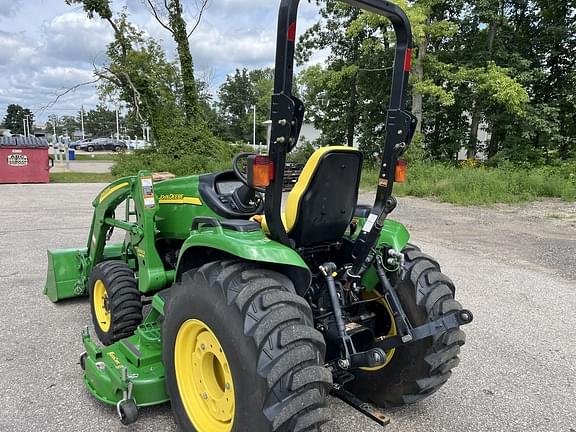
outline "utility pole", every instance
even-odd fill
[[[256,109],[256,105],[253,105],[253,144],[255,151],[256,149]]]
[[[116,140],[119,140],[120,133],[119,132],[119,107],[120,106],[116,105],[116,132],[117,130],[116,136]]]
[[[27,136],[26,133],[26,118],[23,118],[23,133],[25,137]]]
[[[53,140],[55,144],[57,140],[56,128],[57,118],[56,116],[53,122]]]
[[[82,138],[84,141],[85,137],[84,120],[84,114],[83,105],[81,105],[81,126]]]

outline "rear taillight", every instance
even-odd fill
[[[406,181],[407,177],[407,162],[404,160],[398,160],[397,163],[395,171],[395,181],[399,183],[403,183]]]
[[[266,156],[255,155],[248,157],[248,182],[252,187],[261,188],[266,188],[274,178],[274,163]]]

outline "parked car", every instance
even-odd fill
[[[125,142],[111,139],[109,138],[98,138],[85,143],[76,146],[76,150],[81,150],[89,152],[93,152],[99,150],[111,150],[115,152],[123,151],[127,149],[127,146]]]
[[[92,138],[84,138],[86,139],[82,139],[72,142],[69,144],[69,148],[73,149],[77,149],[80,146],[84,144],[86,144],[92,141]]]

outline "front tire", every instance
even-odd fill
[[[238,261],[222,261],[208,264],[198,269],[184,273],[180,282],[173,287],[165,307],[165,320],[163,326],[163,360],[166,370],[166,383],[176,421],[181,430],[203,432],[213,430],[221,432],[272,432],[305,431],[316,429],[331,417],[325,399],[332,384],[331,373],[323,367],[325,345],[321,334],[315,330],[309,305],[295,292],[292,282],[284,275],[274,271],[258,268],[257,264]]]
[[[395,349],[394,355],[385,367],[376,371],[355,371],[356,379],[350,383],[349,389],[359,398],[383,407],[398,406],[417,402],[435,393],[450,378],[452,369],[458,366],[460,348],[465,342],[465,333],[457,327],[446,332]],[[439,263],[410,244],[404,252],[406,259],[406,277],[397,286],[398,295],[405,312],[414,327],[437,319],[448,313],[461,310],[461,306],[454,298],[455,289],[451,280],[441,273]]]
[[[92,270],[89,281],[89,293],[92,317],[96,333],[100,341],[105,345],[109,345],[119,340],[132,335],[143,319],[142,312],[143,306],[134,273],[123,261],[105,261],[96,265]]]

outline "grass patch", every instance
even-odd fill
[[[444,202],[465,205],[492,204],[497,203],[516,203],[533,201],[540,198],[558,198],[568,201],[576,201],[576,164],[570,163],[558,166],[546,166],[534,168],[521,168],[510,165],[505,165],[496,168],[478,167],[458,167],[437,163],[415,162],[408,168],[408,181],[404,184],[395,184],[395,193],[400,196],[432,197]],[[361,186],[365,190],[375,190],[378,171],[372,167],[364,170]]]
[[[112,154],[82,154],[76,153],[75,156],[75,160],[80,161],[105,161],[112,162],[116,160],[116,155]]]
[[[66,173],[50,173],[50,182],[53,183],[109,183],[114,181],[115,177],[108,173],[83,173],[70,172]]]

